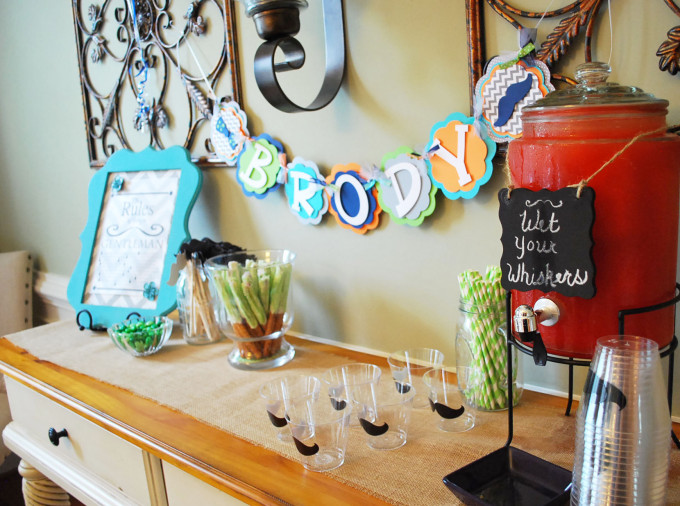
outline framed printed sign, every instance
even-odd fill
[[[76,311],[78,323],[82,328],[87,324],[93,328],[107,327],[125,319],[134,312],[145,318],[167,314],[176,306],[175,288],[167,285],[171,267],[181,244],[189,237],[187,226],[188,218],[201,186],[202,178],[200,170],[190,161],[189,154],[184,148],[177,146],[159,152],[150,147],[139,153],[123,150],[114,153],[105,166],[93,176],[89,189],[89,212],[87,225],[81,236],[82,251],[67,290],[68,299]]]

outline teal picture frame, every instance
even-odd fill
[[[67,299],[76,312],[76,323],[83,329],[103,330],[134,315],[145,319],[168,314],[176,307],[175,287],[168,284],[172,265],[182,243],[189,239],[188,222],[191,211],[202,186],[202,172],[191,161],[189,152],[180,145],[160,151],[150,147],[140,152],[121,150],[114,153],[103,168],[96,172],[90,182],[88,192],[88,219],[80,238],[83,247],[67,288]]]

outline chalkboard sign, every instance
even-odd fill
[[[577,188],[563,188],[557,191],[541,190],[536,192],[522,188],[512,190],[508,199],[508,189],[502,189],[499,193],[499,216],[502,227],[501,239],[503,250],[501,261],[502,285],[506,290],[556,292],[569,296],[576,296],[588,299],[595,295],[595,266],[592,259],[594,211],[595,192],[591,187],[585,187],[577,198]]]

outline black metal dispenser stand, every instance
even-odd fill
[[[625,334],[625,320],[626,316],[656,311],[672,305],[677,305],[680,300],[680,284],[676,282],[676,295],[673,299],[659,304],[618,311],[619,335]],[[568,358],[548,355],[547,361],[569,366],[568,397],[565,416],[570,416],[573,399],[574,366],[581,366],[590,367],[591,360]],[[508,350],[508,378],[512,378],[511,372],[512,346],[516,347],[520,351],[528,355],[532,355],[532,349],[516,340],[511,328],[512,319],[511,302],[511,295],[509,291],[506,297],[507,344]],[[669,411],[672,411],[673,384],[674,374],[674,352],[678,345],[678,338],[674,335],[672,341],[660,351],[661,358],[668,357],[668,381],[667,386]],[[512,431],[513,423],[512,401],[508,403],[509,429],[509,435],[507,445],[511,443],[513,435]],[[672,429],[670,434],[676,446],[680,450],[680,441]],[[508,381],[509,398],[512,399],[512,382]]]
[[[506,499],[511,499],[513,504],[549,505],[554,506],[568,503],[571,491],[572,472],[512,446],[514,428],[513,419],[513,347],[526,354],[533,355],[533,350],[515,339],[512,330],[511,292],[506,296],[506,319],[507,323],[506,342],[508,389],[508,439],[503,447],[445,476],[443,482],[457,497],[467,504],[484,505],[505,503]],[[625,316],[653,311],[672,305],[676,305],[680,300],[680,284],[676,284],[676,296],[671,300],[658,305],[619,311],[619,334],[625,334]],[[569,395],[566,416],[570,414],[573,397],[573,366],[590,366],[590,361],[580,359],[564,358],[548,355],[547,361],[569,365]],[[679,344],[675,334],[670,344],[660,351],[662,357],[669,357],[668,401],[670,410],[672,406],[672,395],[674,360],[674,352]],[[680,448],[677,436],[672,432],[673,441]]]

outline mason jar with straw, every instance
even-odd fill
[[[501,285],[501,269],[496,266],[488,266],[484,276],[473,270],[464,271],[458,277],[460,287],[459,324],[456,336],[456,354],[457,366],[475,374],[476,378],[468,378],[467,385],[463,392],[468,402],[478,410],[491,411],[507,409],[508,404],[507,355],[506,339],[503,331],[505,310],[505,292]],[[513,405],[518,404],[523,389],[518,377],[518,357],[515,353],[513,360]]]

